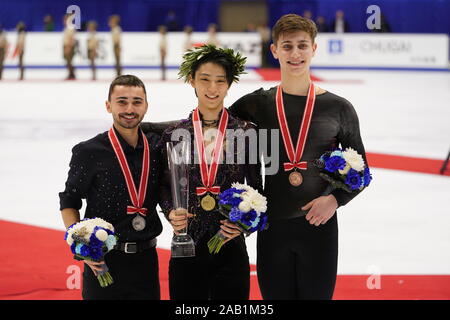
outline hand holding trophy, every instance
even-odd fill
[[[171,211],[169,218],[174,229],[174,235],[171,246],[171,257],[191,257],[195,256],[195,246],[193,240],[187,233],[188,226],[187,222],[188,214],[189,176],[189,162],[190,158],[189,145],[186,141],[182,141],[174,145],[174,142],[167,142],[167,148],[168,164],[171,175],[171,186],[173,206],[174,210]]]

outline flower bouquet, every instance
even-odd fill
[[[104,255],[108,252],[113,249],[117,242],[117,239],[114,233],[114,229],[111,224],[100,218],[86,218],[72,225],[68,228],[65,234],[65,240],[70,246],[72,252],[76,260],[85,260],[99,262],[104,260]],[[101,287],[105,287],[113,283],[113,279],[110,274],[107,266],[103,263],[103,270],[98,273],[97,277]]]
[[[247,236],[258,230],[262,231],[268,228],[267,218],[267,199],[257,191],[246,184],[233,183],[231,188],[226,190],[219,195],[219,211],[222,214],[232,222],[239,226],[243,229],[243,233]],[[215,254],[219,252],[226,239],[219,230],[208,242],[209,252]]]
[[[364,161],[361,155],[351,148],[346,148],[344,151],[338,148],[334,150],[326,152],[318,159],[314,160],[314,165],[320,169],[319,175],[330,183],[331,187],[335,189],[342,189],[350,193],[356,190],[361,190],[368,186],[372,180],[372,176],[370,172],[369,167],[365,165]]]

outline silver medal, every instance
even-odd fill
[[[146,222],[144,218],[138,214],[134,219],[133,217],[132,224],[133,228],[137,231],[141,231],[145,228],[146,224]]]

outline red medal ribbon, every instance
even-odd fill
[[[144,216],[146,216],[148,210],[145,208],[140,208],[133,206],[127,206],[127,214],[133,214],[138,213]]]
[[[196,194],[200,196],[208,192],[215,194],[220,193],[220,186],[213,186],[216,178],[222,148],[229,117],[226,109],[223,109],[218,128],[218,135],[216,136],[211,165],[209,167],[206,160],[205,148],[201,123],[198,107],[193,112],[192,118],[194,129],[194,136],[197,148],[199,154],[200,170],[203,187],[196,187]]]
[[[197,195],[202,195],[208,192],[215,194],[219,194],[220,192],[220,186],[215,186],[211,187],[197,187],[196,190]]]
[[[282,94],[282,89],[280,85],[277,87],[276,102],[277,114],[285,148],[288,158],[290,162],[284,163],[284,170],[289,171],[295,168],[303,170],[307,170],[307,162],[304,161],[300,162],[304,149],[310,125],[315,102],[315,92],[314,85],[311,81],[308,91],[308,94],[304,113],[300,128],[300,132],[298,138],[295,153],[291,136],[289,131],[285,113]]]
[[[116,155],[125,178],[132,205],[127,206],[127,214],[133,214],[138,213],[145,217],[148,210],[142,207],[145,200],[148,182],[150,162],[150,156],[148,140],[147,139],[143,132],[141,132],[144,144],[144,151],[139,189],[139,194],[137,191],[124,153],[119,141],[113,128],[111,128],[108,133],[109,138]]]
[[[284,168],[285,171],[289,171],[295,168],[297,168],[303,170],[307,170],[307,162],[300,162],[295,164],[291,163],[285,163],[283,164]]]

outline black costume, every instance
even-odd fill
[[[327,182],[319,177],[317,170],[312,166],[312,161],[334,147],[351,147],[365,158],[364,148],[360,135],[358,118],[352,105],[345,99],[329,92],[316,96],[315,106],[303,155],[301,161],[308,161],[308,170],[302,170],[303,182],[299,187],[292,186],[288,179],[289,172],[284,172],[283,163],[288,161],[281,134],[279,134],[278,174],[266,175],[264,193],[268,201],[269,229],[258,234],[257,255],[257,265],[259,284],[264,299],[331,299],[336,281],[338,246],[338,229],[336,213],[325,225],[313,226],[303,217],[306,213],[299,208],[323,194],[327,186]],[[275,103],[276,87],[268,90],[260,89],[241,98],[230,107],[230,113],[242,119],[252,121],[261,129],[271,129],[280,130]],[[301,121],[305,107],[306,96],[297,96],[283,93],[284,107],[292,140],[297,141]],[[343,206],[360,192],[350,194],[342,190],[335,190],[331,193],[336,197],[339,206]],[[269,136],[267,150],[271,150]]]
[[[89,266],[85,265],[83,281],[83,299],[160,299],[160,293],[158,269],[158,259],[156,251],[156,237],[162,232],[162,224],[156,211],[160,173],[160,161],[161,153],[157,146],[159,135],[152,133],[146,133],[150,149],[150,168],[146,198],[143,207],[148,209],[145,228],[139,232],[132,228],[132,220],[137,214],[127,214],[127,207],[131,202],[124,176],[109,139],[107,131],[89,140],[78,144],[73,148],[68,177],[64,191],[59,194],[60,200],[60,210],[71,208],[78,210],[82,207],[82,199],[86,199],[87,205],[84,218],[101,218],[112,224],[119,239],[116,248],[105,255],[105,261],[114,280],[114,284],[102,289]],[[114,129],[124,152],[135,184],[138,188],[142,169],[143,141],[141,133],[137,145],[134,149],[123,139],[118,131]]]

